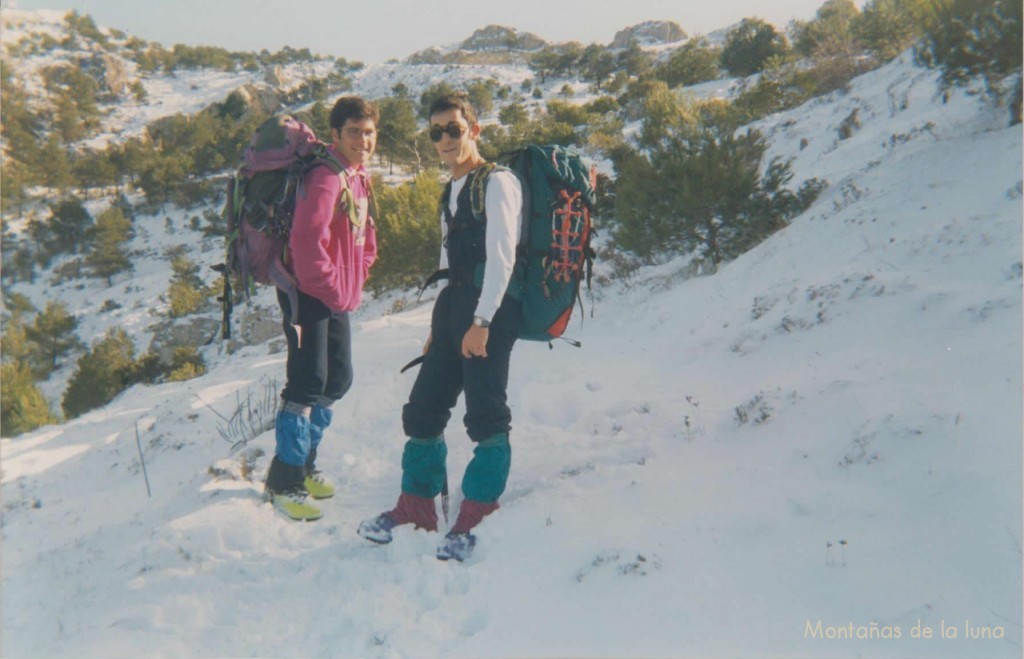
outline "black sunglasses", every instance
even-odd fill
[[[458,139],[466,132],[468,132],[468,128],[464,128],[456,122],[450,122],[447,126],[443,127],[438,125],[432,125],[429,130],[429,136],[432,142],[439,143],[446,132],[452,139]]]

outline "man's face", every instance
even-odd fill
[[[470,126],[459,109],[451,109],[432,115],[430,119],[430,126],[432,130],[442,129],[439,141],[433,142],[443,163],[453,172],[458,171],[462,165],[472,161],[476,153],[475,139],[479,134],[480,130],[479,125]],[[459,137],[452,137],[451,132],[460,132]]]
[[[341,129],[331,129],[334,148],[352,165],[364,165],[368,162],[374,151],[377,137],[377,130],[375,122],[371,117],[359,120],[347,119]]]

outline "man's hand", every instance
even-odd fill
[[[473,325],[466,332],[462,341],[462,353],[465,358],[478,357],[487,358],[486,346],[489,335],[489,329]]]
[[[422,350],[422,355],[426,355],[429,350],[432,340],[432,331],[428,333],[428,336]]]

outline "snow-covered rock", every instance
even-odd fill
[[[650,21],[629,27],[617,32],[609,48],[620,49],[628,48],[632,42],[642,46],[656,46],[678,42],[686,39],[688,35],[677,23],[670,21]]]

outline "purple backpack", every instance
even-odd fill
[[[352,197],[342,164],[315,135],[308,126],[289,115],[277,115],[267,120],[257,128],[244,155],[244,162],[228,185],[227,203],[224,210],[227,226],[226,262],[214,268],[224,273],[223,318],[223,338],[230,338],[230,316],[233,305],[231,278],[239,282],[246,300],[254,293],[256,284],[274,285],[288,295],[291,306],[291,323],[297,324],[297,282],[286,260],[286,252],[297,196],[306,196],[302,187],[305,174],[314,167],[326,164],[334,173],[342,174],[343,194]]]

